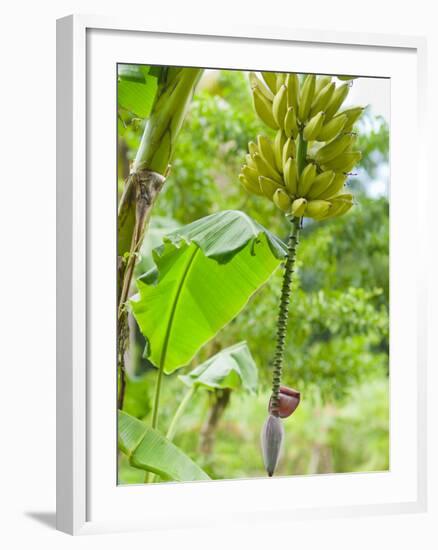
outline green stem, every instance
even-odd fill
[[[167,171],[169,162],[173,154],[177,137],[186,115],[195,87],[203,73],[203,69],[189,68],[175,69],[170,69],[163,73],[154,107],[147,122],[133,165],[133,172],[146,168],[165,175]]]
[[[203,73],[203,69],[170,67],[161,71],[159,89],[156,100],[148,120],[136,155],[131,174],[127,180],[124,191],[119,203],[118,216],[118,258],[119,262],[118,273],[118,362],[119,382],[118,405],[122,409],[126,384],[125,353],[128,346],[127,338],[129,331],[127,325],[126,304],[129,294],[135,266],[153,206],[163,186],[175,147],[176,141],[184,120],[197,83]],[[125,265],[125,258],[128,253],[128,260]],[[161,371],[158,378],[161,385]],[[159,387],[155,397],[159,397]]]
[[[190,400],[196,392],[196,387],[192,386],[186,394],[180,403],[175,413],[168,430],[166,437],[169,441],[172,441],[176,431],[176,427],[178,422],[187,406]],[[153,483],[155,479],[155,475],[150,472],[146,472],[144,480],[145,483]]]
[[[154,396],[153,411],[152,420],[151,424],[152,428],[156,429],[158,422],[159,405],[161,389],[163,375],[164,369],[164,361],[161,361],[158,371],[155,389]]]
[[[301,131],[298,138],[297,157],[297,161],[298,175],[302,175],[301,174],[306,164],[307,150],[307,148],[308,142],[304,140],[303,136],[302,131]]]
[[[163,343],[159,366],[158,375],[156,383],[153,408],[152,421],[152,428],[156,429],[158,422],[159,403],[163,374],[170,338],[171,331],[173,326],[173,322],[180,294],[192,265],[197,254],[200,249],[195,247],[191,256],[189,259],[179,283],[170,313],[169,319]]]
[[[192,385],[184,397],[181,401],[177,409],[169,426],[166,436],[169,441],[172,441],[174,437],[176,432],[176,428],[179,421],[188,404],[196,391],[196,386]]]
[[[279,406],[281,377],[283,365],[285,344],[289,311],[289,305],[291,290],[291,285],[298,242],[298,238],[301,225],[301,219],[296,217],[291,220],[292,228],[288,240],[288,249],[283,278],[277,327],[276,347],[273,364],[272,394],[271,409],[273,415],[278,416]]]

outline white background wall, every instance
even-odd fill
[[[438,548],[438,487],[436,469],[438,454],[436,419],[438,419],[436,334],[437,330],[437,284],[436,239],[430,238],[430,285],[429,308],[430,319],[429,350],[430,513],[420,515],[288,523],[230,529],[219,524],[215,532],[192,531],[71,538],[53,530],[55,502],[55,96],[55,19],[73,12],[115,15],[122,13],[158,24],[168,18],[181,24],[192,21],[222,25],[225,33],[234,21],[250,25],[287,26],[301,28],[425,35],[429,42],[429,90],[430,230],[436,235],[438,222],[434,207],[438,200],[434,161],[437,118],[437,97],[438,37],[432,1],[423,0],[407,3],[394,1],[369,0],[365,2],[313,0],[305,2],[271,0],[267,2],[224,0],[215,3],[192,0],[167,0],[162,2],[98,0],[15,1],[3,4],[1,19],[0,149],[1,153],[1,260],[0,277],[2,325],[0,363],[0,405],[2,410],[0,438],[0,544],[4,549],[27,548],[61,549],[68,548],[131,548],[138,545],[156,550],[188,548],[251,548],[351,549],[419,548],[426,550]]]

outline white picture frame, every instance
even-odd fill
[[[425,113],[425,40],[414,37],[263,28],[204,29],[170,27],[152,28],[136,21],[90,16],[70,16],[57,21],[57,421],[57,529],[71,534],[210,525],[226,518],[235,522],[359,515],[425,511],[426,507],[426,313],[425,256],[423,246],[427,221],[420,213],[426,211],[421,146],[406,161],[404,132],[409,134],[410,143],[422,143]],[[396,342],[391,339],[391,370],[398,366],[391,380],[391,469],[389,473],[355,474],[187,484],[169,484],[144,487],[116,487],[114,466],[116,413],[114,372],[109,376],[100,364],[111,362],[116,344],[112,322],[111,280],[104,289],[97,289],[96,280],[112,264],[115,241],[114,194],[99,186],[100,178],[115,182],[115,119],[107,119],[114,103],[115,67],[113,89],[107,93],[111,67],[118,62],[171,64],[281,70],[341,74],[384,75],[383,61],[391,75],[391,169],[398,191],[391,190],[391,331],[395,330]],[[281,499],[278,491],[288,484],[300,498],[298,506]],[[405,247],[409,247],[412,260],[402,273],[394,263]],[[288,48],[299,49],[306,61],[290,66],[286,60]],[[154,511],[143,514],[122,513],[127,508],[141,510],[149,498],[154,498]],[[95,311],[97,303],[110,313],[97,331]],[[151,49],[138,48],[143,43],[160,44],[160,57],[152,59]],[[419,192],[414,200],[402,191],[413,179]],[[101,158],[112,151],[114,159],[107,162],[105,178],[95,170],[102,168]],[[105,228],[105,242],[96,260],[94,239],[102,239],[101,228]],[[331,48],[330,67],[318,55],[323,48]],[[404,100],[410,104],[409,112],[399,119]],[[213,502],[216,507],[204,512],[199,503]],[[264,66],[271,51],[277,51],[276,61]],[[397,301],[393,296],[402,296],[409,284],[413,293]],[[163,502],[174,502],[163,516],[160,512]],[[95,379],[104,376],[97,396]],[[403,396],[409,391],[409,404],[403,409]],[[254,52],[260,53],[260,67],[254,60]],[[191,514],[180,513],[190,502]],[[409,228],[403,222],[410,208]],[[404,157],[403,171],[397,167]],[[402,91],[402,72],[406,80]],[[113,471],[115,485],[110,487]]]

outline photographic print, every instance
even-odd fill
[[[117,172],[117,339],[118,481],[119,485],[383,471],[389,470],[389,79],[342,75],[282,73],[224,69],[118,64],[116,77],[118,105],[115,121],[118,127]]]

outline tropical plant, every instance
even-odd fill
[[[181,128],[196,85],[202,73],[201,69],[166,67],[152,70],[148,67],[134,66],[122,67],[119,73],[118,91],[121,108],[138,115],[149,116],[133,163],[119,202],[118,221],[118,367],[120,383],[118,405],[122,409],[126,382],[125,355],[127,350],[129,329],[126,302],[129,296],[134,269],[154,203],[164,184],[175,147],[176,140]]]
[[[254,394],[257,388],[257,368],[245,341],[224,349],[185,375],[180,376],[181,381],[189,388],[176,410],[165,437],[154,429],[123,411],[119,411],[119,448],[128,458],[131,466],[158,475],[163,479],[184,481],[208,479],[208,475],[199,468],[177,447],[171,443],[177,430],[178,423],[188,404],[199,389],[219,395],[218,403],[223,403],[220,395],[227,395],[227,403],[231,392],[243,390]],[[211,449],[214,437],[214,432],[224,407],[215,406],[206,424],[206,430],[200,433],[204,441],[200,446],[207,446]]]
[[[132,312],[147,342],[146,355],[159,370],[153,408],[152,427],[157,428],[162,377],[189,363],[200,348],[212,338],[240,312],[252,294],[266,282],[285,256],[285,250],[282,242],[259,224],[241,212],[228,211],[215,214],[174,231],[166,237],[164,245],[154,250],[155,267],[137,279],[139,293],[131,301]]]
[[[273,141],[262,135],[248,145],[249,152],[239,178],[244,188],[250,193],[267,198],[290,219],[292,227],[288,240],[288,249],[284,272],[278,317],[276,347],[273,362],[272,393],[269,405],[269,414],[262,431],[262,445],[267,474],[272,477],[277,464],[284,436],[284,428],[279,418],[290,416],[295,410],[299,402],[290,396],[290,392],[300,394],[294,390],[282,391],[281,384],[292,277],[302,218],[307,217],[320,221],[343,215],[353,206],[353,195],[342,192],[349,173],[361,158],[361,152],[354,149],[356,135],[353,131],[353,126],[363,112],[362,106],[339,111],[348,94],[350,83],[354,77],[337,77],[348,81],[337,86],[330,76],[317,77],[313,74],[303,75],[291,74],[262,72],[263,80],[254,73],[250,73],[250,77],[255,109],[261,120],[270,128],[277,131]]]
[[[118,444],[121,451],[128,456],[131,465],[136,468],[157,474],[164,479],[179,481],[203,480],[209,479],[206,473],[179,449],[157,431],[149,427],[143,422],[129,415],[123,411],[118,412]]]
[[[229,402],[232,392],[240,391],[242,390],[252,394],[256,392],[258,383],[258,373],[256,365],[246,342],[243,341],[230,347],[223,349],[187,374],[179,377],[189,388],[178,408],[167,432],[167,439],[172,440],[175,434],[177,423],[190,400],[199,389],[207,390],[212,396],[212,404],[206,421],[200,433],[201,440],[200,445],[201,452],[206,455],[211,455],[217,426]]]
[[[266,411],[273,340],[283,345],[281,375],[278,379],[278,405],[271,389],[268,410],[277,421],[297,409],[301,393],[283,384],[299,387],[306,397],[294,415],[294,431],[284,435],[287,446],[282,464],[265,444],[265,464],[282,475],[334,471],[357,471],[367,467],[385,469],[388,431],[384,413],[387,407],[388,341],[388,200],[368,196],[368,182],[387,160],[387,126],[367,112],[357,126],[345,126],[340,133],[359,134],[357,143],[364,156],[355,179],[345,177],[336,195],[328,198],[292,195],[287,187],[281,149],[281,167],[274,179],[259,158],[280,144],[286,149],[284,166],[298,160],[299,141],[307,143],[303,170],[310,165],[316,169],[311,185],[330,186],[327,166],[316,160],[318,151],[331,144],[312,139],[310,119],[300,120],[299,107],[305,76],[298,79],[298,135],[288,137],[285,123],[291,104],[279,125],[264,128],[266,115],[258,102],[259,119],[251,106],[251,95],[263,84],[274,120],[274,99],[284,84],[288,90],[288,77],[276,75],[275,93],[267,84],[273,73],[251,75],[238,71],[207,72],[196,93],[175,144],[171,173],[163,174],[168,182],[155,196],[151,221],[131,255],[131,238],[119,239],[119,250],[125,247],[124,257],[119,256],[119,276],[129,266],[133,298],[121,304],[119,326],[129,330],[129,352],[119,344],[119,405],[124,408],[119,417],[119,481],[188,480],[263,475],[260,458],[252,454],[260,439],[254,428],[262,423]],[[119,185],[121,206],[139,150],[145,145],[149,118],[153,118],[162,79],[171,74],[172,69],[119,65]],[[360,455],[358,438],[345,438],[349,422],[356,422],[365,435],[359,403],[355,414],[349,412],[355,399],[375,399],[375,422],[369,423],[369,434],[375,429],[376,441],[368,457]],[[256,193],[242,194],[234,183],[250,141],[246,167],[257,168],[257,182],[270,192],[268,178],[277,183],[271,200],[262,201],[262,187]],[[307,206],[317,201],[330,202],[329,212],[340,214],[353,204],[351,189],[360,204],[346,217],[321,215],[326,204]],[[302,236],[298,258],[293,262],[290,235],[294,230]],[[304,198],[307,214],[292,216],[292,204]],[[296,299],[291,312],[284,298],[292,285]],[[324,79],[330,90],[345,90],[348,86]],[[135,211],[131,210],[125,227],[135,227]],[[362,108],[347,109],[345,116],[359,117]],[[284,313],[274,327],[279,299]],[[239,178],[246,188],[249,170]],[[294,269],[294,281],[283,276]],[[321,85],[321,77],[315,77],[315,88]],[[283,242],[273,235],[289,235]],[[284,108],[279,97],[275,110]],[[264,133],[254,144],[250,138]],[[331,119],[342,118],[336,111]],[[254,376],[259,385],[255,394]]]

